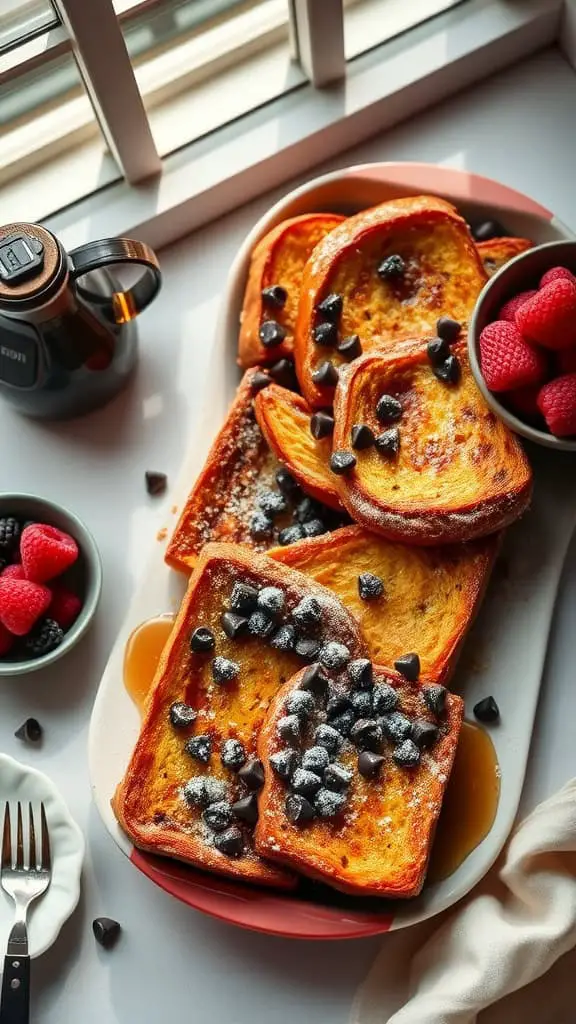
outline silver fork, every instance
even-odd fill
[[[10,804],[6,801],[3,828],[0,879],[3,888],[14,901],[16,910],[14,924],[10,933],[4,965],[0,1003],[0,1024],[28,1024],[29,1018],[30,983],[30,959],[28,953],[27,912],[31,903],[46,892],[51,880],[51,859],[49,835],[44,805],[40,809],[41,826],[40,857],[37,856],[35,823],[32,804],[28,804],[29,834],[27,863],[25,867],[22,810],[21,802],[17,803],[16,856],[13,860],[12,846]]]

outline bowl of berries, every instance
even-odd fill
[[[68,652],[83,636],[94,617],[101,591],[102,571],[99,553],[92,535],[78,517],[60,505],[34,495],[14,493],[0,493],[0,676],[21,675],[47,666]]]
[[[468,339],[470,361],[475,380],[492,410],[516,432],[539,444],[559,449],[576,451],[576,241],[556,241],[530,249],[503,266],[486,285],[479,297],[470,323]]]

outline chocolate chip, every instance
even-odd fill
[[[420,673],[420,660],[418,654],[412,652],[401,656],[394,661],[394,666],[398,672],[402,674],[408,681],[413,682],[417,681]]]
[[[308,770],[321,776],[329,763],[329,755],[327,750],[322,745],[317,745],[306,750],[302,757],[302,768]]]
[[[285,708],[288,715],[295,715],[304,720],[314,713],[316,706],[315,700],[313,694],[307,690],[297,689],[292,692],[287,698],[285,704]]]
[[[498,721],[500,717],[500,713],[499,708],[495,700],[492,696],[488,696],[476,704],[473,708],[473,712],[476,718],[480,721],[487,724],[492,724]]]
[[[112,948],[116,942],[121,932],[121,925],[116,921],[107,917],[101,917],[94,919],[92,925],[93,933],[96,940],[100,945],[106,949]]]
[[[258,608],[267,615],[271,617],[277,616],[283,611],[285,604],[285,597],[284,593],[280,588],[272,586],[262,588],[258,596]]]
[[[369,572],[363,572],[358,577],[358,592],[361,599],[366,601],[375,599],[383,595],[384,587],[382,580],[374,574]]]
[[[338,372],[334,364],[329,361],[324,361],[319,366],[312,374],[312,379],[314,383],[320,386],[331,387],[335,387],[338,382]]]
[[[236,826],[232,826],[224,832],[214,835],[214,846],[220,852],[228,856],[235,857],[241,856],[244,851],[244,842],[242,832]]]
[[[397,421],[402,417],[403,410],[400,401],[396,398],[387,394],[383,394],[378,401],[376,407],[376,415],[380,423],[385,424]]]
[[[322,787],[317,793],[313,801],[314,808],[319,817],[326,818],[334,817],[344,809],[346,802],[346,794]]]
[[[26,742],[38,743],[41,739],[43,734],[43,730],[39,722],[34,718],[27,718],[24,722],[15,732],[15,737]]]
[[[334,347],[337,341],[338,334],[336,325],[333,323],[325,322],[317,325],[313,330],[313,339],[315,344],[326,347]]]
[[[288,820],[294,824],[301,824],[312,820],[315,816],[314,808],[306,798],[299,794],[289,794],[286,799],[285,804],[285,813]]]
[[[224,612],[221,617],[221,625],[224,632],[229,639],[236,639],[247,633],[248,629],[248,619],[233,612]]]
[[[262,390],[271,384],[272,381],[268,374],[261,371],[256,371],[252,376],[250,380],[250,385],[252,393],[255,394]]]
[[[438,337],[429,341],[427,345],[427,354],[430,361],[433,366],[441,365],[451,353],[449,344],[447,340]]]
[[[283,326],[273,320],[267,320],[262,323],[259,330],[259,338],[263,346],[267,348],[275,347],[282,343],[286,336],[286,332]]]
[[[240,820],[251,826],[255,825],[259,816],[257,799],[255,794],[251,794],[242,798],[232,804],[232,813]]]
[[[313,414],[310,420],[310,431],[313,437],[317,440],[333,435],[334,427],[334,421],[333,417],[326,413],[318,412]]]
[[[444,713],[448,691],[445,687],[438,685],[422,686],[421,693],[422,697],[427,707],[436,717],[440,717]]]
[[[367,691],[359,690],[353,692],[350,696],[350,701],[355,713],[358,718],[368,718],[371,716],[372,708],[371,694]]]
[[[341,791],[347,788],[350,784],[354,774],[347,768],[337,763],[333,763],[328,765],[325,769],[323,778],[325,787],[330,790]]]
[[[372,446],[375,440],[375,436],[372,430],[365,424],[356,424],[352,426],[351,433],[351,446],[356,450],[363,450]]]
[[[317,312],[320,316],[322,320],[328,321],[332,323],[338,323],[342,312],[343,304],[342,298],[339,294],[331,293],[325,299],[321,301],[317,307]]]
[[[296,654],[304,661],[313,662],[317,660],[320,649],[320,643],[317,641],[310,638],[303,637],[297,639],[294,648]]]
[[[394,748],[392,757],[396,764],[402,767],[414,767],[418,765],[420,761],[420,750],[411,739],[406,739]]]
[[[366,749],[378,751],[381,745],[383,738],[383,733],[382,728],[376,720],[372,719],[360,719],[355,722],[350,731],[350,738],[355,745],[360,749]]]
[[[440,364],[433,366],[433,371],[435,376],[444,383],[448,383],[457,384],[461,377],[461,366],[457,356],[451,354]]]
[[[230,606],[233,611],[245,615],[249,615],[256,607],[258,595],[258,590],[252,586],[238,582],[236,582],[233,587],[231,597]]]
[[[319,654],[319,660],[327,669],[336,670],[343,668],[350,660],[350,649],[345,645],[336,641],[328,641],[322,645]]]
[[[300,756],[294,749],[284,749],[270,756],[269,762],[273,770],[278,777],[284,781],[288,781],[296,770],[300,765]]]
[[[350,698],[349,694],[334,686],[331,687],[326,707],[326,711],[329,716],[335,715],[351,707]]]
[[[304,497],[297,505],[294,511],[294,516],[295,520],[302,524],[315,518],[321,508],[320,504],[309,497]]]
[[[237,771],[246,763],[246,752],[242,743],[235,738],[229,738],[223,742],[220,752],[221,761],[223,766],[230,770]]]
[[[257,791],[261,789],[265,780],[264,770],[262,762],[258,759],[252,759],[242,766],[238,772],[238,777],[249,791]]]
[[[146,471],[145,476],[146,488],[149,495],[154,496],[158,496],[166,492],[167,484],[167,477],[165,473],[150,471]]]
[[[193,632],[190,639],[190,647],[193,653],[200,653],[212,651],[215,646],[215,637],[211,630],[205,627],[197,627]]]
[[[287,742],[293,744],[299,742],[301,735],[301,722],[299,716],[292,714],[279,718],[277,725],[277,732],[280,737]]]
[[[366,778],[373,778],[377,776],[385,759],[383,755],[370,751],[362,751],[358,757],[358,770],[361,775]]]
[[[262,290],[261,295],[263,303],[268,308],[282,309],[286,303],[288,295],[286,289],[279,285],[272,285]]]
[[[296,632],[295,627],[290,624],[284,624],[278,628],[270,638],[270,645],[276,649],[283,651],[289,651],[294,649],[296,638]]]
[[[300,487],[293,475],[284,467],[280,467],[276,472],[275,476],[276,484],[283,495],[288,498],[292,498],[300,492]]]
[[[170,706],[169,717],[171,725],[176,728],[185,728],[193,724],[197,716],[197,712],[190,706],[183,702],[175,702]]]
[[[358,689],[366,690],[371,688],[373,684],[373,668],[370,660],[362,658],[351,661],[348,665],[347,670],[347,674],[353,686]]]
[[[350,359],[358,358],[362,353],[362,349],[359,335],[355,334],[345,337],[337,346],[337,352],[345,358]]]
[[[280,546],[286,546],[304,539],[304,532],[302,526],[296,523],[283,529],[279,532],[278,539]]]
[[[225,684],[231,682],[236,679],[240,671],[240,666],[235,662],[220,655],[213,659],[211,665],[212,677],[215,682],[219,684]]]
[[[221,801],[209,805],[202,813],[202,818],[206,825],[214,832],[222,832],[231,825],[233,819],[231,805],[226,801]]]
[[[333,452],[330,458],[330,469],[337,475],[343,475],[349,473],[356,465],[357,461],[355,456],[350,452],[343,450]]]
[[[298,381],[295,368],[294,361],[288,358],[283,358],[272,365],[269,369],[270,377],[279,385],[289,390],[296,390],[298,387]]]
[[[437,726],[426,720],[417,720],[412,723],[411,738],[416,745],[420,748],[428,748],[434,746],[438,739],[439,735],[439,730]]]
[[[276,516],[286,511],[287,507],[287,502],[283,495],[275,491],[269,490],[260,495],[258,499],[258,506],[268,517],[273,519]]]
[[[249,531],[251,536],[255,539],[263,539],[271,536],[273,532],[273,522],[271,518],[260,510],[255,512],[251,518],[249,525]]]
[[[305,796],[312,796],[321,788],[322,782],[321,777],[314,772],[301,768],[297,768],[294,772],[290,781],[290,784],[294,792],[299,793]]]
[[[331,726],[323,723],[317,727],[314,736],[314,741],[316,745],[324,747],[329,754],[335,753],[340,747],[342,742],[341,734]]]
[[[313,519],[303,524],[302,527],[305,537],[308,538],[319,536],[327,532],[327,526],[319,519]]]
[[[438,336],[449,343],[454,342],[459,336],[463,326],[458,322],[448,317],[443,316],[437,320],[436,328]]]
[[[316,663],[305,670],[300,683],[300,690],[307,691],[320,698],[324,698],[326,694],[328,686],[328,679],[324,673],[320,664]]]
[[[394,456],[398,454],[400,443],[400,434],[397,426],[383,432],[375,438],[375,446],[379,453],[388,456]]]
[[[220,780],[205,775],[192,778],[183,787],[182,794],[187,804],[193,807],[202,808],[219,801],[225,797],[226,791],[226,785]]]
[[[202,734],[188,739],[184,746],[184,750],[193,758],[203,764],[209,763],[212,751],[212,739],[210,735],[206,734]]]
[[[400,278],[404,275],[406,268],[405,262],[401,256],[396,253],[385,258],[379,265],[377,269],[378,276],[383,280],[392,280]]]
[[[348,736],[355,722],[355,717],[353,709],[345,710],[332,718],[330,724],[335,729],[343,736]]]
[[[400,702],[399,697],[395,689],[391,686],[387,684],[377,684],[372,691],[372,710],[375,715],[385,714],[397,710]]]
[[[509,234],[507,230],[497,219],[492,219],[478,224],[472,228],[472,235],[475,241],[481,242],[490,240],[497,237],[505,237]]]
[[[300,601],[292,611],[292,617],[298,627],[305,628],[313,628],[320,624],[322,616],[322,609],[319,601],[314,596],[306,595]]]
[[[248,623],[249,634],[260,637],[265,638],[271,635],[275,628],[275,624],[273,620],[261,610],[256,610],[250,617]]]
[[[379,718],[379,722],[387,738],[394,743],[399,743],[408,738],[411,733],[412,723],[407,717],[399,712],[395,711],[386,714]]]

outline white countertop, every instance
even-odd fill
[[[141,363],[133,386],[106,409],[72,424],[42,425],[22,418],[0,404],[1,489],[34,491],[67,504],[89,523],[101,550],[105,575],[102,605],[93,631],[69,657],[44,673],[2,684],[0,703],[0,749],[45,770],[59,786],[88,841],[82,902],[51,951],[35,964],[33,1019],[48,1024],[154,1024],[161,1020],[240,1024],[345,1023],[353,995],[381,942],[390,943],[391,960],[418,937],[402,935],[344,943],[301,943],[245,933],[194,912],[158,889],[131,866],[107,835],[91,802],[87,768],[86,739],[92,701],[115,634],[158,528],[172,523],[170,494],[159,502],[145,495],[144,470],[164,470],[174,481],[186,445],[192,443],[219,300],[227,270],[240,240],[279,192],[246,207],[161,254],[165,280],[162,296],[141,321]],[[530,194],[576,229],[574,165],[576,154],[576,76],[557,52],[545,52],[333,161],[329,168],[378,159],[429,161],[477,171]],[[576,603],[576,545],[572,543],[552,634],[523,805],[528,810],[576,773],[573,609]],[[553,982],[540,982],[538,1024],[568,1021],[571,1017],[573,967],[564,960]],[[91,920],[100,913],[119,919],[124,932],[115,950],[107,953],[93,942]],[[24,747],[12,733],[29,714],[40,718],[46,733],[40,750]],[[482,1015],[482,1022],[497,1024],[499,1011]]]

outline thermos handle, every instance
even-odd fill
[[[75,281],[89,272],[120,264],[136,264],[144,267],[144,272],[133,286],[111,297],[120,321],[130,320],[144,310],[156,296],[161,286],[162,277],[158,260],[153,250],[144,243],[124,238],[109,238],[88,243],[69,252],[70,276]],[[91,302],[101,304],[109,300],[100,293],[92,290],[83,283],[76,285],[84,298]]]

